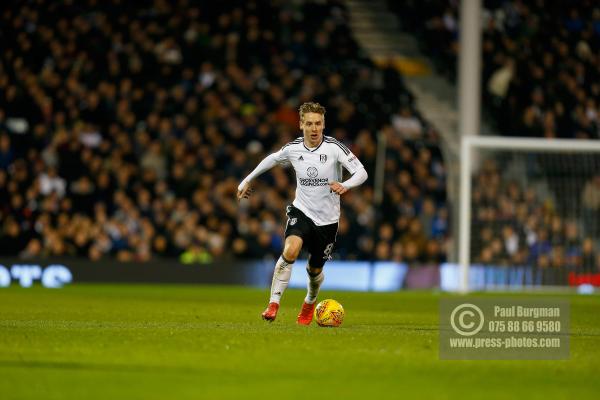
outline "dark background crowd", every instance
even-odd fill
[[[580,0],[567,2],[546,0],[525,1],[515,0],[483,0],[482,93],[487,112],[501,133],[513,136],[579,138],[600,139],[600,7],[595,0]],[[438,70],[453,80],[456,76],[457,56],[459,49],[459,1],[433,0],[397,2],[389,0],[388,5],[397,12],[404,29],[417,35],[424,50],[434,60]]]
[[[115,0],[103,2],[89,1],[18,3],[3,8],[0,19],[0,255],[27,258],[67,256],[140,262],[165,257],[188,263],[208,263],[214,260],[273,258],[281,254],[286,205],[294,198],[295,181],[290,171],[278,167],[258,179],[256,194],[239,204],[235,199],[237,184],[263,157],[299,136],[297,107],[305,101],[318,101],[326,107],[326,133],[346,143],[367,167],[370,177],[366,184],[344,196],[335,259],[406,261],[409,265],[445,262],[449,244],[449,214],[446,199],[446,173],[437,132],[421,116],[400,74],[391,66],[377,67],[362,54],[349,29],[347,10],[341,0],[294,2],[235,1],[217,5],[185,0],[134,5]],[[590,1],[574,2],[566,12],[550,2],[485,1],[483,51],[484,103],[500,132],[524,136],[594,138],[598,136],[600,9]],[[550,187],[543,193],[505,175],[506,163],[486,160],[474,179],[472,259],[477,263],[500,265],[534,265],[588,272],[600,269],[597,252],[600,222],[600,179],[591,168],[581,168],[581,180],[563,197],[564,177],[551,174],[553,163],[540,166],[550,174],[539,178]],[[459,31],[457,2],[390,2],[407,30],[416,35],[441,72],[454,80]],[[383,203],[375,204],[374,181],[378,134],[386,137],[387,147]]]
[[[502,177],[502,170],[507,164],[488,158],[482,164],[481,168],[474,178],[471,227],[472,234],[471,255],[473,262],[482,265],[493,265],[502,267],[531,265],[536,267],[539,272],[540,283],[554,284],[565,281],[568,272],[589,273],[600,271],[600,255],[597,251],[600,222],[597,204],[594,211],[586,201],[594,200],[598,205],[600,201],[600,175],[583,185],[584,204],[580,207],[574,204],[568,205],[553,200],[552,196],[541,196],[535,185],[525,185],[517,180],[507,180]]]
[[[218,3],[156,0],[150,3],[134,3],[117,0],[55,1],[41,0],[34,2],[10,2],[0,13],[0,255],[26,258],[74,256],[95,260],[146,261],[160,257],[177,257],[185,263],[205,263],[216,259],[276,257],[281,252],[285,205],[292,201],[295,184],[289,171],[277,168],[260,179],[255,195],[239,205],[235,199],[237,184],[263,157],[299,135],[297,107],[305,101],[318,101],[326,107],[326,133],[346,143],[365,165],[371,178],[364,186],[345,195],[335,257],[341,259],[376,259],[416,262],[437,262],[445,260],[449,224],[445,193],[446,175],[436,131],[421,117],[399,73],[391,67],[377,68],[363,56],[349,31],[347,12],[341,1],[298,2],[232,1]],[[384,202],[375,208],[373,182],[378,132],[388,137]]]
[[[511,136],[594,139],[600,138],[600,6],[593,0],[583,0],[570,2],[501,0],[483,0],[482,5],[482,98],[486,117],[501,134]],[[521,179],[514,179],[506,171],[510,166],[508,152],[491,157],[482,156],[481,170],[473,177],[471,260],[484,265],[508,266],[531,265],[538,267],[538,271],[551,271],[565,275],[570,271],[586,273],[600,271],[598,251],[600,247],[600,177],[596,174],[600,167],[598,155],[565,155],[552,157],[542,154],[529,154],[526,163],[533,171],[522,171]],[[422,50],[431,57],[437,71],[456,82],[460,30],[458,1],[429,0],[408,2],[388,1],[388,5],[397,15],[404,30],[415,35]],[[544,283],[564,282],[564,277],[545,273]],[[538,191],[539,184],[547,186],[547,191]]]

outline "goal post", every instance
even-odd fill
[[[466,136],[461,138],[460,161],[459,222],[458,233],[459,291],[465,293],[472,290],[473,264],[482,268],[478,290],[493,286],[505,288],[516,280],[523,284],[518,287],[550,285],[557,286],[566,285],[575,276],[598,271],[600,267],[599,244],[600,210],[582,206],[583,191],[590,185],[600,193],[600,140],[521,138],[489,136]]]

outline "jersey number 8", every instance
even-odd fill
[[[334,243],[329,243],[324,250],[324,254],[323,259],[329,259],[330,257],[330,255],[333,249]]]

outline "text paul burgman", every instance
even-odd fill
[[[556,318],[560,317],[560,307],[535,307],[513,306],[515,305],[507,307],[494,306],[494,317],[518,317],[539,318],[552,317]]]

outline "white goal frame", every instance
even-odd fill
[[[486,149],[509,150],[519,152],[534,151],[558,153],[587,153],[600,152],[600,140],[566,139],[526,138],[520,138],[496,136],[469,136],[461,137],[460,164],[459,224],[459,235],[458,242],[460,280],[458,290],[462,293],[469,293],[469,275],[471,243],[471,223],[472,169],[474,165],[475,149]]]

